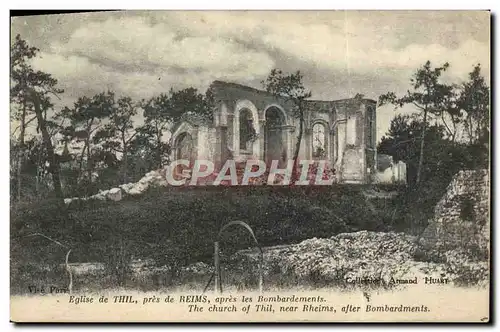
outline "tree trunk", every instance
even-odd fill
[[[40,101],[39,97],[36,92],[32,91],[31,94],[32,94],[36,117],[37,117],[38,125],[42,133],[42,137],[47,150],[48,157],[50,166],[49,167],[50,171],[52,175],[56,197],[60,199],[62,205],[64,205],[63,198],[64,200],[61,184],[59,163],[56,157],[49,133],[48,132],[41,108]]]
[[[423,125],[420,148],[419,162],[417,171],[416,182],[417,186],[420,183],[421,179],[421,175],[423,166],[424,150],[424,145],[425,137],[427,126],[427,114],[428,112],[426,108],[424,111]]]
[[[43,165],[41,168],[41,166],[43,163],[43,157],[41,151],[39,150],[37,154],[36,179],[36,193],[37,197],[40,197],[40,185],[41,179],[40,170],[44,171],[43,170]]]
[[[124,158],[123,156],[124,166],[123,183],[128,183],[128,159],[127,155],[128,153],[127,149],[124,149]]]
[[[453,144],[455,143],[456,139],[457,127],[456,129],[456,124],[455,120],[456,121],[454,116],[452,116],[453,132],[452,140]]]
[[[452,131],[445,120],[444,116],[444,112],[445,111],[441,112],[441,120],[443,123],[446,129],[447,133],[451,139],[451,140],[453,144],[455,140],[454,135],[455,137],[455,131]],[[452,124],[454,121],[454,119],[452,115],[450,113],[451,120],[452,118]],[[436,123],[437,125],[437,122]]]
[[[474,131],[473,127],[472,118],[473,117],[469,116],[469,144],[472,145],[474,140]]]
[[[87,144],[85,144],[82,150],[82,152],[80,158],[79,164],[78,177],[77,182],[80,183],[80,182],[83,178],[83,163],[86,151]]]
[[[20,132],[20,140],[18,157],[17,164],[17,200],[20,201],[21,197],[21,192],[22,178],[21,180],[22,173],[21,171],[24,158],[25,140],[24,138],[25,134],[26,111],[26,102],[27,101],[23,100],[23,108],[21,117]]]
[[[157,156],[158,168],[162,168],[163,167],[162,158],[161,153],[162,155],[161,140],[162,136],[162,132],[158,129],[157,130]]]
[[[90,144],[91,136],[91,132],[94,120],[94,118],[91,118],[86,129],[86,135],[84,151],[86,149],[87,152],[86,171],[88,179],[88,190],[91,190],[92,180],[92,175],[91,154],[91,148]]]
[[[127,143],[124,132],[122,132],[122,138],[123,150],[122,148],[123,154],[123,183],[128,183],[128,174],[127,176],[128,170],[128,158]]]
[[[89,136],[86,142],[87,148],[87,174],[89,186],[89,188],[92,183],[92,172],[91,157],[90,142],[90,138]]]

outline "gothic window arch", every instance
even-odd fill
[[[320,122],[315,122],[312,127],[312,154],[313,158],[321,158],[326,157],[327,147],[327,127],[324,123]]]
[[[193,137],[187,132],[183,132],[178,135],[175,140],[176,156],[177,159],[185,159],[190,161],[191,163],[194,159],[194,144]]]
[[[253,121],[254,121],[252,113],[249,109],[244,108],[240,110],[239,117],[239,149],[242,150],[247,151],[251,150],[252,145],[256,138],[256,133]]]

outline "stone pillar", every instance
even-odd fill
[[[191,154],[191,158],[194,159],[190,161],[192,162],[193,164],[194,160],[199,159],[199,138],[198,131],[199,133],[199,128],[196,128],[196,130],[193,130],[192,135],[191,134],[192,138],[193,150]]]
[[[260,129],[258,141],[259,147],[259,155],[255,157],[265,162],[265,156],[266,150],[265,152],[265,147],[266,141],[265,143],[266,137],[266,123],[265,119],[259,119],[259,127]]]
[[[345,120],[343,121],[339,121],[336,128],[337,132],[338,148],[337,152],[337,156],[336,169],[340,172],[345,148],[346,140],[346,122]]]
[[[326,143],[327,151],[327,158],[332,166],[335,161],[336,154],[335,147],[335,131],[334,129],[326,128],[327,132],[325,134],[328,138]]]
[[[220,142],[221,152],[220,159],[221,163],[220,165],[222,168],[222,166],[226,161],[228,159],[227,140],[227,126],[221,126],[219,130],[220,130]]]
[[[234,150],[234,131],[233,114],[228,114],[227,117],[227,123],[226,146],[225,145],[226,152],[229,147],[233,150]],[[238,152],[237,151],[233,151],[233,156],[230,157],[234,159],[234,153]]]
[[[227,154],[227,126],[219,126],[215,128],[215,141],[214,162],[215,170],[219,170],[222,165],[224,164],[228,157]]]
[[[235,158],[238,154],[239,156],[240,145],[239,147],[240,142],[239,121],[239,112],[236,111],[235,107],[233,111],[233,115],[231,118],[232,120],[230,125],[232,125],[233,129],[233,140],[232,145],[234,156]]]
[[[312,159],[312,128],[311,128],[308,126],[307,126],[304,131],[303,139],[305,146],[305,159]]]
[[[292,159],[294,154],[296,144],[296,140],[292,139],[294,134],[296,130],[296,128],[292,126],[287,126],[283,128],[283,129],[285,140],[284,142],[286,146],[287,150],[287,159]],[[300,152],[299,150],[299,154],[300,156]],[[298,132],[298,127],[297,130]]]
[[[367,183],[369,179],[368,178],[369,175],[367,169],[367,155],[366,150],[367,146],[366,137],[366,121],[367,111],[365,106],[362,106],[359,114],[360,118],[359,122],[360,126],[359,130],[360,130],[361,141],[362,161],[363,168],[362,166],[363,176],[364,182]]]
[[[215,140],[214,153],[213,159],[214,165],[215,170],[218,170],[220,165],[221,165],[222,153],[221,137],[221,133],[220,126],[216,126],[215,128],[215,132],[214,136]]]

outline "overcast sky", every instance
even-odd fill
[[[410,74],[428,59],[438,66],[448,60],[452,66],[444,79],[455,82],[466,79],[474,64],[480,63],[489,81],[490,35],[489,12],[364,11],[250,12],[177,12],[155,11],[150,12],[109,12],[23,17],[12,18],[12,37],[19,33],[31,45],[41,49],[41,57],[34,61],[34,67],[52,74],[66,91],[60,103],[71,106],[77,97],[97,93],[107,89],[138,99],[147,98],[169,90],[192,86],[204,91],[213,80],[226,80],[261,88],[260,82],[273,67],[289,71],[302,70],[305,84],[312,91],[314,99],[332,100],[353,97],[357,92],[374,99],[388,91],[403,93],[408,89]],[[385,107],[378,112],[378,139],[384,134],[394,113],[391,108]]]

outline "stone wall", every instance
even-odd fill
[[[407,164],[400,160],[396,163],[393,162],[393,157],[388,155],[379,154],[377,158],[377,162],[378,166],[371,175],[372,183],[379,184],[393,184],[406,185],[407,181]]]
[[[449,185],[446,192],[435,208],[434,216],[421,236],[420,243],[423,247],[439,255],[454,250],[459,250],[466,255],[488,256],[490,239],[490,201],[489,197],[490,187],[489,170],[464,170],[456,174]]]
[[[214,123],[203,123],[187,118],[174,128],[171,140],[173,144],[172,159],[176,159],[178,149],[176,141],[179,135],[188,132],[194,141],[193,158],[213,160],[216,165],[224,164],[226,157],[241,162],[251,159],[270,160],[290,160],[294,155],[300,123],[295,113],[295,105],[292,101],[267,92],[238,84],[219,81],[215,81],[209,86],[217,105],[214,109]],[[376,155],[375,147],[376,139],[376,101],[357,96],[353,98],[331,101],[306,100],[306,109],[298,158],[304,160],[321,158],[326,160],[337,170],[337,180],[347,183],[367,183],[369,179],[368,174],[373,171]],[[248,142],[247,148],[241,148],[239,131],[240,121],[240,111],[250,111],[251,125],[254,131],[254,138]],[[317,157],[313,153],[314,132],[313,128],[317,123],[324,126],[323,155]],[[270,126],[265,122],[272,122],[270,114],[277,111],[280,116],[279,125]],[[278,136],[269,138],[271,130],[280,130]],[[274,140],[275,144],[268,144]]]

